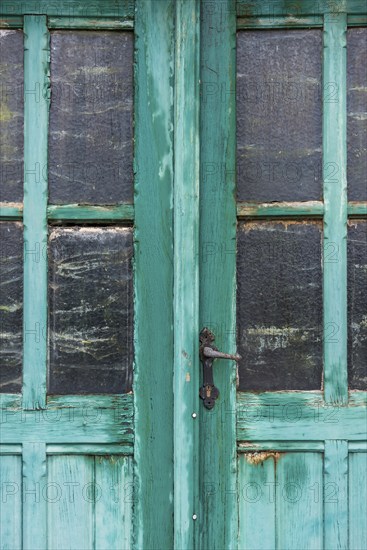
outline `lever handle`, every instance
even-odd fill
[[[200,334],[200,347],[199,349],[200,357],[203,367],[203,382],[199,392],[200,397],[203,401],[204,406],[208,409],[213,409],[215,402],[219,395],[219,390],[214,384],[212,367],[214,359],[226,359],[233,360],[238,362],[241,358],[239,355],[228,354],[220,352],[213,344],[215,337],[213,333],[207,328],[203,328]]]
[[[227,359],[233,360],[237,362],[241,360],[241,356],[223,353],[213,348],[209,347],[204,347],[203,350],[203,355],[206,357],[210,358]]]

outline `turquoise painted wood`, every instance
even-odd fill
[[[75,17],[108,17],[132,19],[134,16],[134,0],[93,0],[93,2],[82,0],[62,0],[58,2],[46,1],[42,2],[34,1],[26,2],[23,0],[12,0],[10,1],[2,1],[0,5],[0,15],[5,16],[9,16],[26,15],[31,13],[35,15],[62,16],[68,17],[72,19]]]
[[[199,339],[199,267],[198,263],[199,245],[199,184],[200,176],[199,153],[199,110],[200,98],[199,89],[200,67],[200,2],[196,0],[180,0],[175,3],[176,12],[175,59],[175,100],[174,195],[174,324],[175,328],[174,341],[174,548],[195,548],[197,521],[192,519],[199,514],[199,464],[198,459],[199,415]]]
[[[25,550],[36,550],[46,547],[46,500],[44,490],[46,478],[46,447],[44,442],[24,442],[22,456],[23,465],[22,494],[23,521],[22,538],[22,548]]]
[[[236,67],[235,56],[236,32],[235,1],[228,0],[215,4],[202,2],[201,45],[201,126],[200,239],[200,328],[207,326],[216,334],[216,346],[224,352],[231,353],[235,351],[235,271],[236,225],[235,184],[233,176],[235,172],[235,81]],[[235,419],[236,366],[232,362],[222,361],[214,365],[214,380],[220,391],[220,396],[214,409],[209,411],[200,404],[200,471],[201,507],[198,519],[200,532],[199,547],[215,549],[234,548],[237,540],[236,455]],[[215,174],[209,174],[215,164]]]
[[[22,503],[22,470],[21,457],[13,454],[5,455],[0,455],[0,478],[1,494],[0,511],[1,515],[0,530],[0,546],[1,550],[13,550],[17,548],[21,548],[22,540],[22,519],[21,515]]]
[[[133,476],[133,462],[131,457],[100,456],[95,458],[95,527],[95,540],[94,544],[95,550],[118,550],[131,548],[132,541],[134,489]]]
[[[274,462],[275,458],[269,453],[268,456],[251,453],[240,453],[238,456],[238,491],[239,513],[239,533],[238,548],[245,550],[250,550],[264,548],[275,548],[276,544],[276,531],[275,520],[276,516],[275,487],[275,467]]]
[[[348,548],[351,550],[357,550],[360,548],[365,548],[367,543],[367,452],[350,452],[348,466],[349,481],[348,485],[349,489],[349,500],[348,504],[349,512],[349,544]]]
[[[325,440],[325,464],[324,473],[325,477],[324,498],[325,529],[324,540],[325,548],[348,549],[348,442],[345,440]]]
[[[49,37],[45,16],[26,15],[24,19],[24,200],[23,214],[24,234],[24,275],[23,324],[23,405],[25,409],[33,409],[44,408],[46,396],[47,327],[47,244],[47,156],[48,138],[47,134],[50,97],[49,62]]]
[[[135,18],[135,44],[136,52],[135,79],[139,84],[135,89],[135,327],[134,407],[135,415],[135,481],[136,485],[135,524],[135,548],[168,549],[173,548],[173,504],[174,498],[173,473],[173,336],[173,154],[174,34],[174,3],[170,0],[159,0],[152,2],[137,0]]]
[[[118,221],[121,222],[125,221],[130,222],[134,220],[134,209],[133,205],[127,204],[123,204],[115,206],[93,206],[73,204],[69,205],[49,205],[47,208],[48,219],[54,221],[78,221],[84,223],[97,223],[114,222]]]
[[[346,111],[346,14],[342,13],[334,16],[332,21],[326,17],[324,26],[323,123],[323,170],[325,211],[324,216],[324,251],[323,255],[324,311],[324,377],[325,399],[329,402],[342,404],[348,401],[347,363],[347,192],[346,169],[347,164]],[[331,100],[330,90],[336,90],[337,97]]]
[[[318,550],[323,547],[323,458],[321,453],[312,453],[286,453],[278,459],[276,469],[276,480],[278,484],[276,488],[276,548],[287,550],[300,549]],[[332,546],[325,546],[325,548],[335,548]]]
[[[94,528],[93,523],[95,492],[94,479],[94,458],[90,456],[75,456],[61,455],[48,458],[47,471],[47,547],[54,550],[83,550],[94,547]]]

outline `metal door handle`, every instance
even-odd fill
[[[215,402],[219,395],[219,390],[214,384],[212,367],[214,359],[226,359],[238,361],[242,358],[238,355],[228,354],[220,352],[213,344],[215,337],[213,333],[207,328],[203,328],[200,333],[200,348],[199,346],[200,359],[203,366],[203,383],[199,391],[200,398],[203,399],[204,406],[208,409],[213,409]]]

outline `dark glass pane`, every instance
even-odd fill
[[[348,365],[349,385],[350,389],[367,390],[367,221],[351,222],[348,231]]]
[[[348,85],[347,98],[348,120],[348,163],[347,167],[348,189],[348,199],[352,201],[367,200],[367,81],[367,69],[366,65],[367,53],[367,27],[363,28],[354,28],[348,29],[347,36],[347,66],[348,74],[347,79]]]
[[[0,29],[0,80],[1,84],[0,103],[0,202],[21,202],[23,198],[23,33],[20,31]]]
[[[237,198],[243,201],[295,201],[320,199],[322,195],[321,174],[322,152],[322,112],[321,89],[322,67],[322,30],[261,30],[255,31],[240,31],[237,35]]]
[[[322,318],[321,225],[314,223],[292,222],[259,222],[257,223],[240,223],[238,228],[237,273],[237,314],[238,350],[242,358],[239,364],[239,390],[308,390],[321,388],[322,358]]]
[[[21,392],[22,360],[22,333],[23,311],[23,239],[22,224],[14,222],[0,222],[0,261],[1,265],[0,284],[0,392],[12,393]]]
[[[133,200],[133,138],[132,134],[133,106],[133,34],[128,32],[58,31],[51,34],[51,83],[52,94],[50,118],[49,153],[50,157],[49,180],[49,201],[56,204],[63,203],[110,204]]]
[[[50,339],[49,393],[61,394],[92,393],[119,393],[128,391],[131,387],[132,366],[133,304],[132,275],[132,228],[73,228],[52,229],[49,239],[49,281]]]

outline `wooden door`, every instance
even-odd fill
[[[285,2],[227,2],[203,6],[202,51],[200,263],[200,327],[207,326],[216,336],[215,344],[222,352],[239,352],[242,358],[238,365],[218,360],[214,363],[214,381],[221,394],[211,412],[201,407],[200,548],[279,549],[359,549],[367,546],[366,504],[366,280],[366,170],[365,97],[366,73],[361,62],[366,53],[366,15],[363,3]]]
[[[173,228],[172,205],[173,183],[173,39],[174,11],[172,2],[116,1],[19,2],[1,2],[1,235],[2,243],[1,328],[3,344],[1,350],[1,511],[0,548],[5,549],[84,549],[171,548],[173,544],[173,397],[172,388],[173,328],[172,313],[173,273]]]

